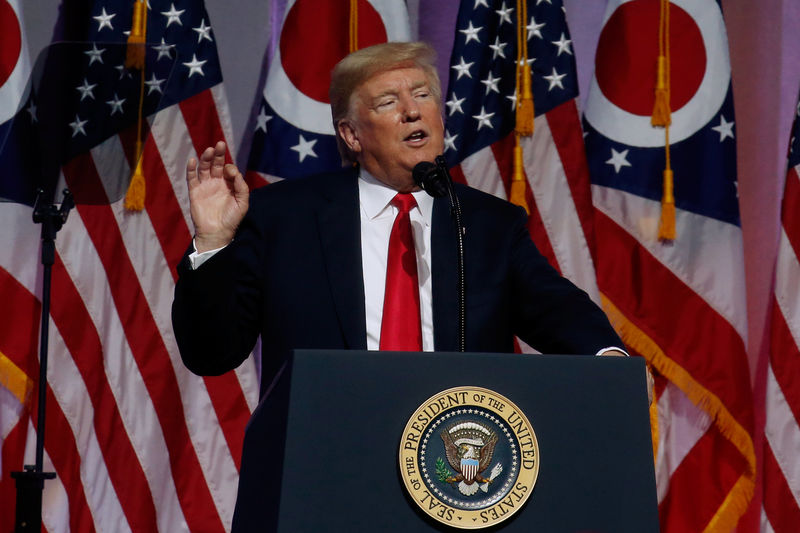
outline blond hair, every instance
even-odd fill
[[[430,85],[430,89],[438,105],[441,105],[441,86],[435,64],[436,54],[431,46],[423,42],[388,42],[361,49],[351,53],[337,63],[332,72],[329,93],[333,123],[338,149],[344,165],[355,163],[356,158],[339,134],[338,126],[341,121],[349,116],[352,98],[357,89],[369,79],[380,73],[401,68],[416,67],[424,72]]]

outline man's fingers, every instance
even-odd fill
[[[197,171],[198,163],[196,159],[192,157],[187,163],[187,182],[190,188],[196,183],[198,179],[198,175]]]
[[[237,166],[233,164],[227,164],[224,168],[224,176],[229,183],[231,184],[234,192],[237,196],[245,195],[250,191],[244,179]]]
[[[213,149],[213,163],[211,172],[213,177],[223,177],[223,169],[225,165],[226,144],[222,141],[218,141]]]

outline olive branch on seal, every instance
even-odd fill
[[[446,482],[447,479],[453,476],[453,474],[447,466],[446,462],[439,456],[436,461],[435,468],[435,472],[438,479],[442,482]]]

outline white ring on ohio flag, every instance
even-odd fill
[[[707,55],[706,70],[700,85],[690,100],[682,108],[672,111],[672,123],[670,129],[670,142],[676,143],[689,137],[706,125],[718,112],[727,94],[730,80],[730,68],[725,27],[721,11],[715,0],[672,0],[673,4],[683,9],[696,23],[701,33]],[[593,75],[584,117],[597,130],[607,138],[626,145],[640,147],[655,147],[664,145],[664,129],[651,126],[649,116],[636,115],[624,110],[606,98]],[[620,0],[616,8],[607,10],[603,25],[622,4],[636,0]]]

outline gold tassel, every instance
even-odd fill
[[[143,69],[145,64],[145,55],[146,19],[147,15],[146,0],[141,1],[137,0],[134,4],[131,30],[127,42],[125,66],[127,68]]]
[[[670,93],[669,86],[667,82],[667,57],[660,55],[657,62],[657,80],[655,90],[655,97],[654,106],[651,119],[651,125],[664,127],[671,124]]]
[[[517,52],[516,75],[516,91],[517,99],[515,113],[515,131],[518,136],[532,136],[534,129],[534,107],[530,66],[528,60],[527,39],[525,33],[525,25],[527,17],[527,2],[523,0],[517,0]],[[523,168],[520,164],[519,168],[521,173]],[[515,160],[515,176],[516,172],[516,158]],[[520,144],[517,138],[517,147]],[[514,185],[512,180],[512,190]]]
[[[676,237],[675,202],[673,194],[673,173],[671,169],[665,169],[663,172],[663,193],[661,205],[661,216],[659,228],[659,240],[673,241]]]
[[[137,141],[136,154],[137,152],[137,162],[134,173],[132,177],[125,197],[124,204],[125,208],[130,211],[142,211],[144,207],[146,187],[142,164],[143,155],[140,141]]]
[[[143,211],[145,201],[145,179],[142,166],[143,154],[143,146],[142,139],[144,119],[143,115],[145,68],[145,47],[147,23],[147,0],[135,0],[133,8],[132,24],[130,34],[127,43],[126,59],[125,64],[126,68],[134,68],[140,70],[140,84],[136,144],[136,166],[124,200],[124,207],[130,211]]]
[[[521,70],[522,82],[522,93],[516,107],[516,118],[515,131],[521,135],[526,136],[532,135],[534,130],[534,105],[531,84],[531,74],[530,67],[526,61]]]
[[[528,214],[531,214],[526,199],[526,182],[522,149],[519,143],[519,135],[515,135],[516,140],[514,150],[514,164],[510,190],[509,201],[514,204],[523,207]]]
[[[358,0],[350,0],[349,25],[349,50],[351,53],[359,49],[358,44]]]

